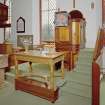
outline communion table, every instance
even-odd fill
[[[55,76],[56,76],[54,72],[55,72],[55,63],[62,61],[61,62],[61,74],[58,76],[61,76],[63,80],[64,76],[64,60],[65,52],[50,52],[50,53],[42,51],[32,50],[27,51],[29,52],[20,52],[15,54],[15,65],[16,71],[15,88],[18,90],[20,90],[28,92],[38,96],[46,99],[52,102],[54,102],[58,97],[58,92],[59,88],[55,85],[55,80],[54,82]],[[32,71],[33,71],[32,69],[32,65],[30,64],[35,63],[37,63],[48,64],[50,68],[49,81],[49,85],[45,83],[44,83],[34,80],[27,78],[25,77],[27,76],[21,76],[20,72],[19,71],[18,65],[18,61],[24,61],[29,62],[30,67],[29,71],[29,75],[36,76],[36,74],[34,75]],[[43,78],[45,77],[42,76],[38,76]]]

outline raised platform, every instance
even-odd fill
[[[49,89],[46,83],[37,81],[36,80],[28,79],[24,78],[26,77],[18,77],[20,78],[16,78],[15,81],[15,89],[18,90],[24,91],[32,94],[40,97],[48,100],[52,102],[52,103],[56,101],[58,98],[59,88],[58,88],[54,91],[51,89]]]

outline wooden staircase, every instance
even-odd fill
[[[70,96],[72,96],[72,99],[71,97],[70,100],[71,103],[73,97],[74,100],[75,98],[75,101],[80,99],[77,99],[80,98],[81,100],[81,98],[85,99],[85,101],[88,101],[85,103],[89,103],[86,105],[91,105],[92,101],[92,66],[93,50],[91,49],[82,49],[84,50],[80,50],[80,51],[77,64],[76,63],[76,68],[74,68],[74,69],[70,71],[66,71],[65,74],[66,84],[63,85],[65,86],[61,86],[60,89],[60,94],[58,94],[62,96],[62,94],[66,93]],[[10,71],[12,72],[6,73],[7,80],[11,81],[13,82],[15,77],[14,72],[14,67],[13,70]],[[34,68],[42,70],[44,69],[48,69],[47,65],[45,66],[43,65],[41,66],[37,64],[32,66],[34,67]],[[26,65],[22,66],[23,65],[19,65],[21,66],[20,68],[22,67],[22,69],[26,70]],[[75,105],[73,103],[73,101],[71,105]],[[56,71],[59,72],[59,70]],[[83,99],[82,101],[84,102],[84,101]],[[22,72],[24,72],[23,70]]]
[[[93,54],[93,50],[91,49],[82,49],[84,50],[80,50],[80,51],[77,64],[75,69],[71,71],[71,73],[66,75],[67,84],[66,84],[67,86],[62,87],[62,90],[66,90],[72,94],[82,97],[88,98],[90,101],[89,101],[90,103],[89,104],[91,105],[92,97],[92,64]],[[68,89],[70,90],[67,90]]]

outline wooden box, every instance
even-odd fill
[[[47,85],[43,83],[42,85],[42,83],[38,83],[38,81],[34,80],[27,79],[23,77],[19,77],[15,79],[15,89],[18,90],[24,91],[32,94],[40,97],[48,100],[52,102],[55,102],[58,98],[58,96],[59,88],[58,88],[54,91],[50,89],[48,89]]]

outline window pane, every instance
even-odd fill
[[[57,9],[56,8],[56,0],[49,0],[49,10]]]
[[[52,33],[53,35],[51,28],[52,30],[52,27],[47,25],[48,24],[44,25],[42,29],[43,33],[42,37],[42,41],[49,41],[53,40],[53,36]]]
[[[42,0],[42,12],[41,17],[42,15],[42,21],[41,26],[42,24],[42,29],[41,32],[42,30],[41,34],[42,33],[41,37],[42,41],[53,41],[54,39],[54,14],[56,10],[56,0]]]
[[[8,41],[10,40],[11,30],[11,28],[5,28],[5,33],[6,31],[5,36],[5,40]]]
[[[42,10],[48,10],[48,0],[42,0]]]

